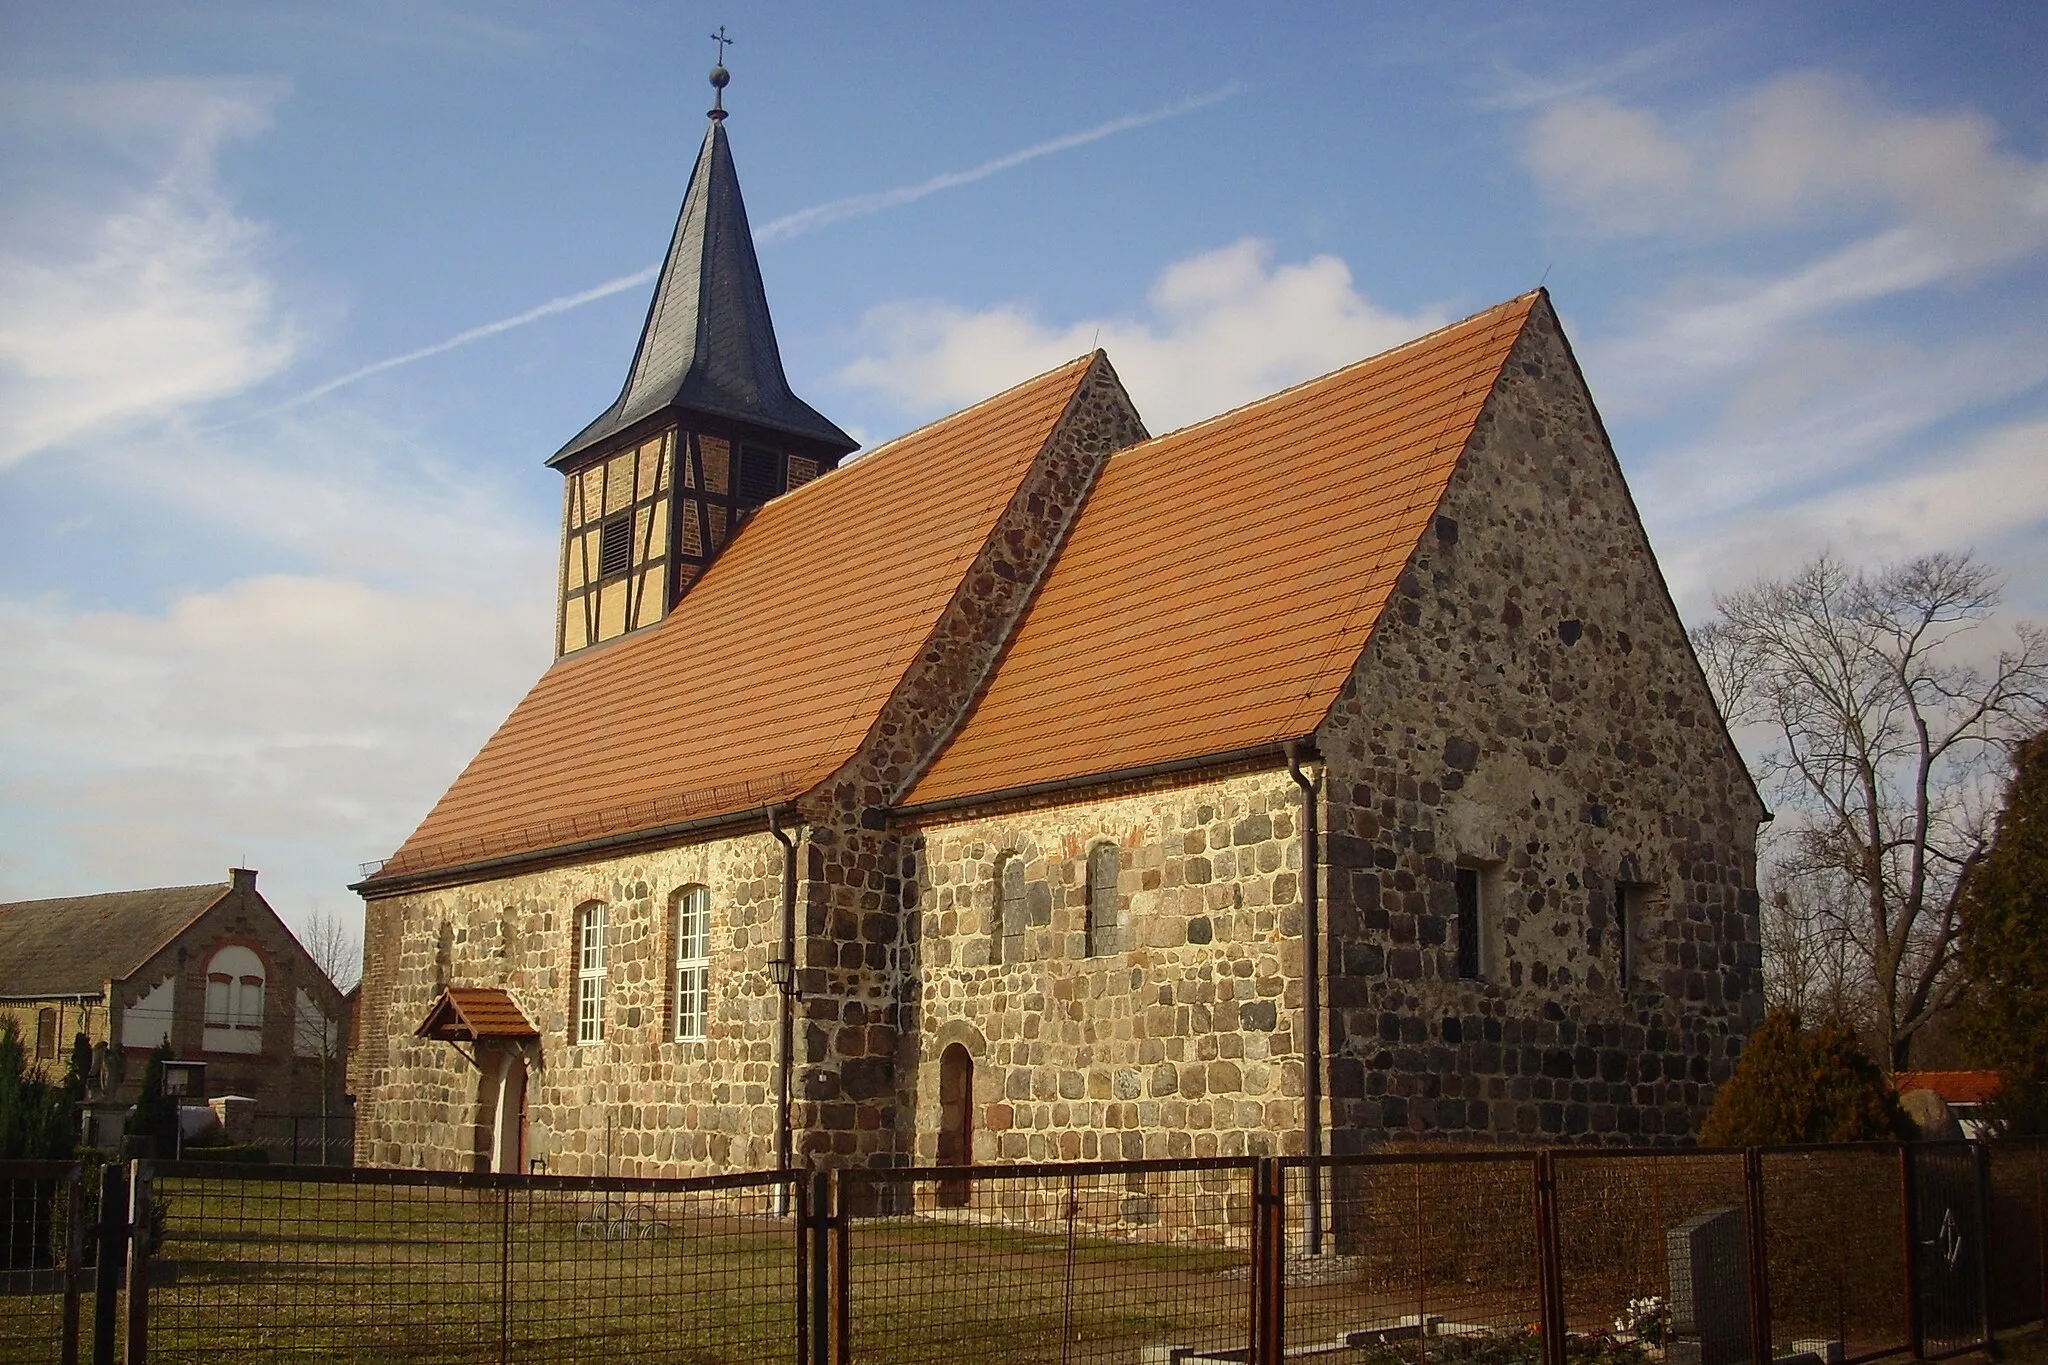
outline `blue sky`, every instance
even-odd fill
[[[1700,620],[1715,593],[1831,546],[1862,562],[1968,546],[2009,572],[2012,616],[2048,617],[2048,8],[2035,5],[1243,7],[1168,5],[744,6],[514,3],[74,5],[13,0],[0,25],[0,899],[206,879],[246,859],[287,918],[352,907],[355,865],[392,849],[548,661],[559,480],[541,461],[616,395],[651,286],[622,285],[657,262],[702,134],[713,26],[731,27],[730,131],[787,364],[798,393],[871,444],[1102,343],[1158,432],[1342,364],[1546,281],[1567,323],[1682,610]]]

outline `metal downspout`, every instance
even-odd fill
[[[1291,740],[1283,747],[1290,775],[1302,792],[1303,821],[1304,991],[1306,1062],[1304,1078],[1304,1118],[1306,1231],[1309,1255],[1321,1255],[1323,1239],[1322,1156],[1323,1047],[1322,1042],[1320,877],[1322,861],[1318,793],[1321,777],[1312,778],[1301,768],[1299,743]]]
[[[795,922],[797,866],[796,841],[782,829],[779,804],[767,807],[768,829],[783,850],[782,903],[780,944],[776,961],[771,964],[770,973],[780,995],[776,1055],[777,1102],[776,1131],[776,1170],[787,1172],[791,1167],[791,1077],[793,1066],[793,1007],[795,1000]]]

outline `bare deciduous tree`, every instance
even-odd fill
[[[359,933],[337,913],[323,908],[315,910],[307,922],[303,945],[307,953],[339,990],[346,994],[360,978],[362,969],[362,945]]]
[[[2000,600],[2000,576],[1968,555],[1928,555],[1869,574],[1825,554],[1784,580],[1764,580],[1717,600],[1718,618],[1693,633],[1694,644],[1732,728],[1756,742],[1760,782],[1776,803],[1782,831],[1771,843],[1766,931],[1783,953],[1770,967],[1791,977],[1773,989],[1822,994],[1811,1003],[1855,1011],[1892,1069],[1903,1067],[1914,1035],[1958,992],[1958,888],[1986,850],[2009,741],[2040,725],[2048,695],[2048,636],[2031,623],[2017,626],[2015,647],[1973,662],[1974,633],[1990,620]],[[1829,964],[1854,956],[1861,981],[1828,983]]]

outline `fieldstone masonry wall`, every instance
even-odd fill
[[[1538,304],[1439,509],[1339,701],[1313,737],[1324,769],[1320,881],[1327,918],[1327,1126],[1340,1152],[1396,1135],[1670,1143],[1692,1135],[1761,1010],[1753,835],[1763,811],[1717,716],[1548,301]],[[972,1152],[976,1161],[1227,1155],[1301,1151],[1305,1078],[1302,795],[1279,762],[915,822],[888,813],[963,716],[1108,452],[1143,431],[1101,360],[856,757],[802,805],[792,1140],[802,1164],[928,1163],[939,1159],[939,1056],[956,1043],[973,1059]],[[529,1146],[554,1172],[685,1173],[772,1164],[781,850],[764,831],[373,902],[358,1073],[360,1159],[379,1164],[468,1167],[487,1151],[487,1083],[456,1048],[411,1037],[443,983],[505,986],[544,1032],[529,1060]],[[672,1042],[673,893],[696,883],[712,893],[711,1013],[707,1039]],[[580,1047],[570,1038],[576,907],[604,901],[613,927],[607,1039]],[[1485,942],[1479,980],[1457,973],[1459,867],[1480,872]],[[1105,840],[1117,848],[1116,923],[1086,931],[1088,854]],[[1022,898],[1005,925],[998,885],[1006,857],[1022,865]],[[1635,918],[1626,943],[1616,931],[1617,888],[1628,884]]]
[[[938,1157],[939,1055],[961,1042],[973,1058],[973,1153],[976,1161],[1141,1158],[1282,1153],[1302,1151],[1303,1009],[1300,793],[1285,774],[1267,772],[922,828],[905,857],[920,887],[909,931],[916,972],[905,993],[916,1028],[904,1038],[901,1148],[925,1164]],[[1105,840],[1118,848],[1116,924],[1089,955],[1088,853]],[[1008,857],[1022,860],[1027,913],[1017,958],[1000,953],[999,865]]]
[[[1694,1133],[1762,1008],[1753,837],[1763,809],[1720,723],[1573,360],[1547,302],[1540,303],[1487,406],[1466,455],[1347,689],[1317,736],[1328,763],[1333,1132],[1341,1144],[1386,1132],[1672,1142]],[[1485,980],[1457,979],[1455,870],[1462,864],[1482,870]],[[1642,888],[1632,944],[1615,933],[1617,883]],[[1619,983],[1623,952],[1635,954],[1636,980]]]

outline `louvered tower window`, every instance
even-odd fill
[[[599,564],[600,576],[607,577],[626,572],[632,565],[632,516],[627,514],[611,518],[603,524],[601,530]]]
[[[780,453],[754,446],[743,446],[740,451],[737,490],[740,501],[749,504],[763,503],[785,492],[785,477],[783,457]]]

